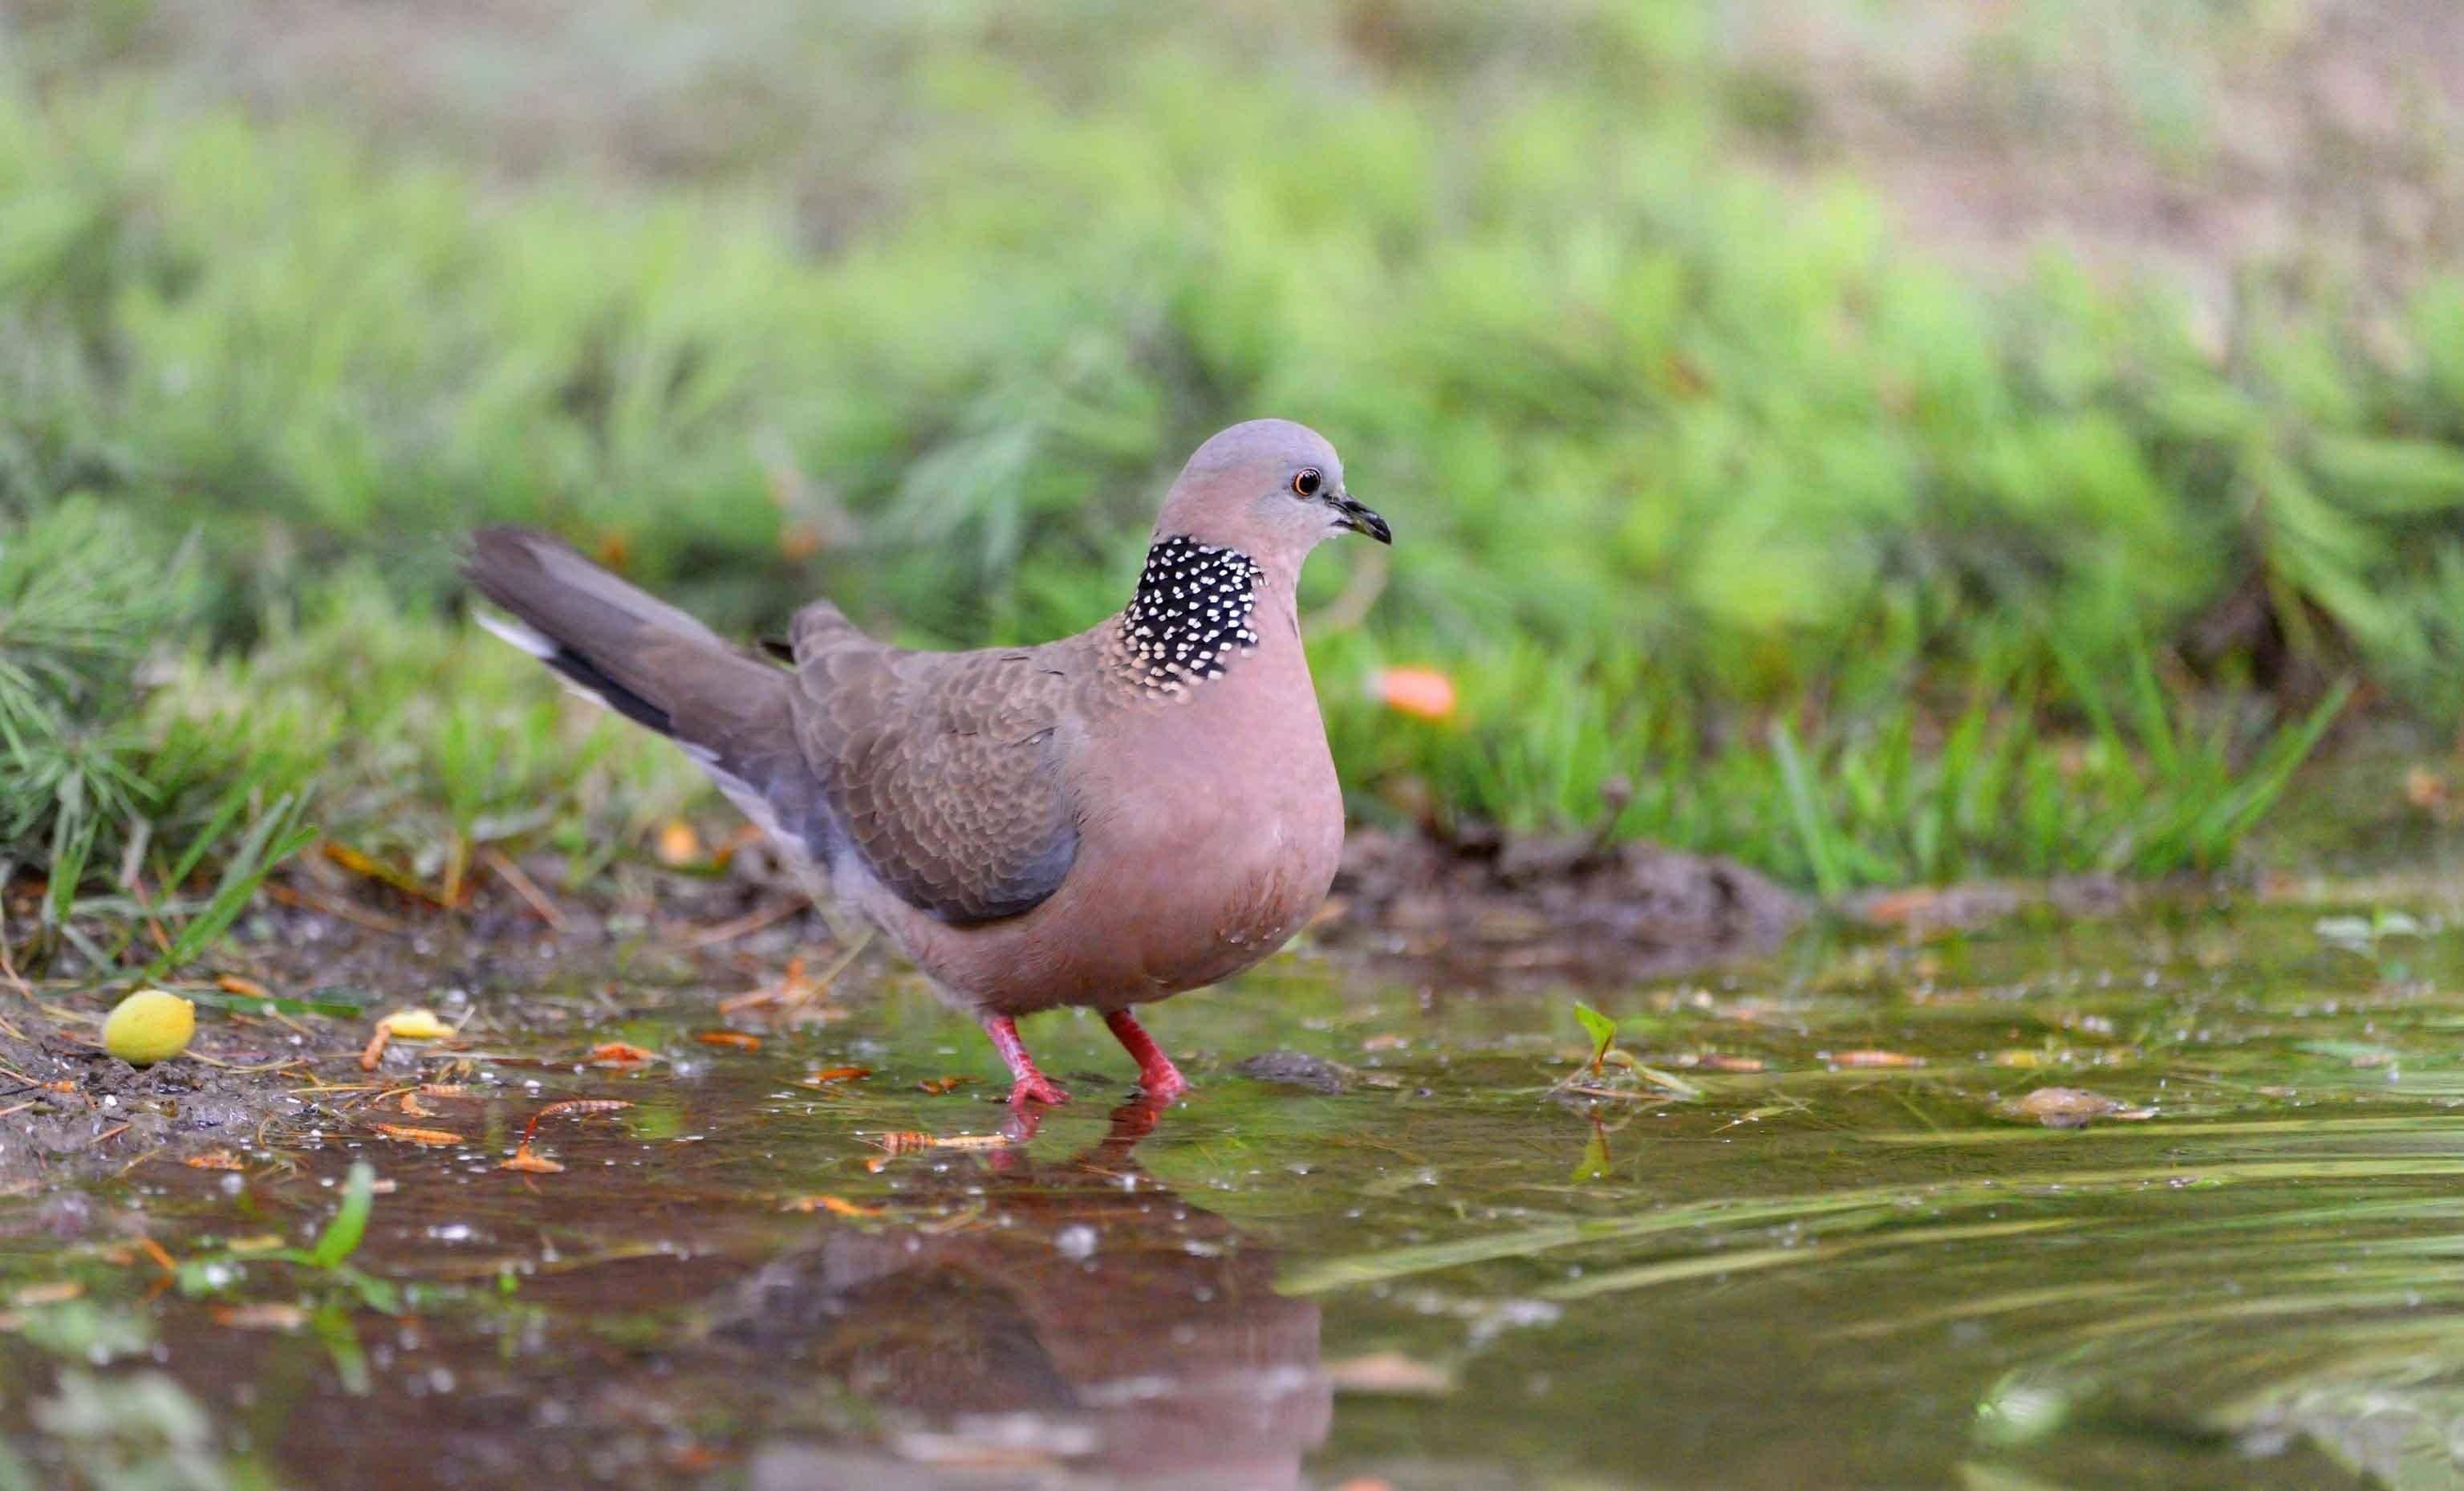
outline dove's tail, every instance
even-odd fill
[[[517,527],[498,526],[473,534],[462,569],[468,581],[509,616],[479,615],[482,625],[539,659],[579,691],[639,724],[679,741],[727,785],[763,786],[778,764],[794,756],[788,673],[726,643],[699,621],[612,575],[556,539]]]

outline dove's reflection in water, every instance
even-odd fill
[[[1131,1150],[1155,1120],[1149,1107],[1117,1109],[1107,1140],[1066,1162],[1034,1162],[1019,1151],[958,1161],[907,1192],[902,1206],[869,1229],[837,1228],[811,1250],[778,1260],[740,1284],[714,1332],[783,1371],[826,1376],[880,1419],[869,1449],[809,1441],[773,1441],[755,1452],[751,1480],[758,1491],[878,1491],[882,1486],[1281,1488],[1300,1486],[1302,1458],[1327,1435],[1331,1400],[1320,1359],[1318,1306],[1273,1292],[1274,1258],[1221,1217],[1189,1204],[1139,1171]]]

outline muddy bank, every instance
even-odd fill
[[[1349,839],[1330,914],[1318,930],[1328,942],[1391,955],[1434,960],[1465,972],[1595,971],[1641,978],[1768,952],[1808,919],[1814,904],[1732,860],[1688,854],[1643,843],[1607,844],[1577,836],[1517,836],[1482,832],[1440,839],[1355,829]]]
[[[583,893],[540,891],[558,878],[554,856],[535,857],[526,888],[488,881],[451,910],[312,854],[293,866],[215,961],[179,987],[205,1004],[195,1044],[185,1058],[141,1071],[101,1052],[97,1036],[108,1003],[63,955],[31,992],[0,997],[0,1194],[27,1194],[58,1177],[97,1178],[154,1157],[213,1165],[223,1153],[262,1151],[310,1130],[363,1135],[382,1123],[417,1125],[417,1084],[455,1080],[458,1052],[522,1052],[515,1063],[571,1072],[590,1062],[593,1029],[648,1007],[759,1031],[840,1017],[842,999],[913,975],[877,940],[843,958],[833,926],[757,845],[698,875],[626,864]],[[1769,954],[1815,914],[1815,903],[1731,861],[1569,837],[1468,834],[1446,840],[1363,829],[1353,832],[1332,896],[1303,940],[1344,958],[1472,989],[1552,988],[1566,980],[1620,984]],[[2122,911],[2156,889],[2100,879],[1868,893],[1836,909],[1845,924],[1919,936],[2044,910],[2072,919]],[[377,1018],[404,1006],[432,1007],[456,1032],[450,1042],[363,1056]],[[230,991],[270,992],[271,1006]]]
[[[59,1172],[83,1174],[124,1167],[150,1153],[253,1144],[289,1106],[280,1100],[274,1074],[288,1058],[253,1029],[209,1020],[191,1049],[200,1059],[179,1059],[142,1070],[109,1056],[89,1040],[93,1027],[77,1022],[77,1010],[57,1019],[41,1007],[17,1007],[0,1021],[0,1195],[32,1194]],[[49,1207],[33,1222],[39,1229],[77,1231],[83,1225],[81,1207],[55,1215]]]
[[[524,887],[487,881],[451,910],[312,853],[289,868],[218,957],[176,986],[202,1003],[197,1040],[185,1057],[141,1071],[100,1050],[98,1025],[110,1003],[65,953],[32,988],[0,1003],[0,1191],[31,1192],[60,1176],[98,1178],[152,1157],[209,1164],[316,1129],[344,1134],[418,1122],[400,1101],[420,1081],[451,1080],[451,1054],[491,1044],[584,1062],[591,1044],[578,1024],[647,999],[695,1003],[715,1025],[810,1019],[834,996],[874,988],[905,968],[877,941],[840,966],[835,931],[780,865],[753,844],[699,875],[625,865],[582,894],[539,890],[559,878],[554,856],[535,856]],[[1491,836],[1439,842],[1366,830],[1354,833],[1333,895],[1307,939],[1346,955],[1412,961],[1449,978],[1487,987],[1527,974],[1588,971],[1634,978],[1768,951],[1808,916],[1808,903],[1738,865],[1643,846]],[[366,1069],[361,1059],[378,1017],[407,1006],[431,1007],[457,1031],[451,1042],[385,1051]]]

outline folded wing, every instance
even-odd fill
[[[825,602],[799,613],[794,627],[797,739],[843,843],[881,883],[907,902],[948,923],[964,924],[1020,914],[1052,895],[1070,870],[1078,846],[1077,818],[1061,761],[1075,686],[1067,646],[954,653],[914,652],[885,647],[860,633]]]

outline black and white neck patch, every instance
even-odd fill
[[[1240,551],[1177,536],[1159,539],[1150,548],[1134,597],[1120,620],[1120,637],[1143,686],[1167,692],[1177,692],[1183,682],[1222,677],[1231,654],[1255,648],[1261,640],[1251,625],[1258,587],[1265,571]]]

